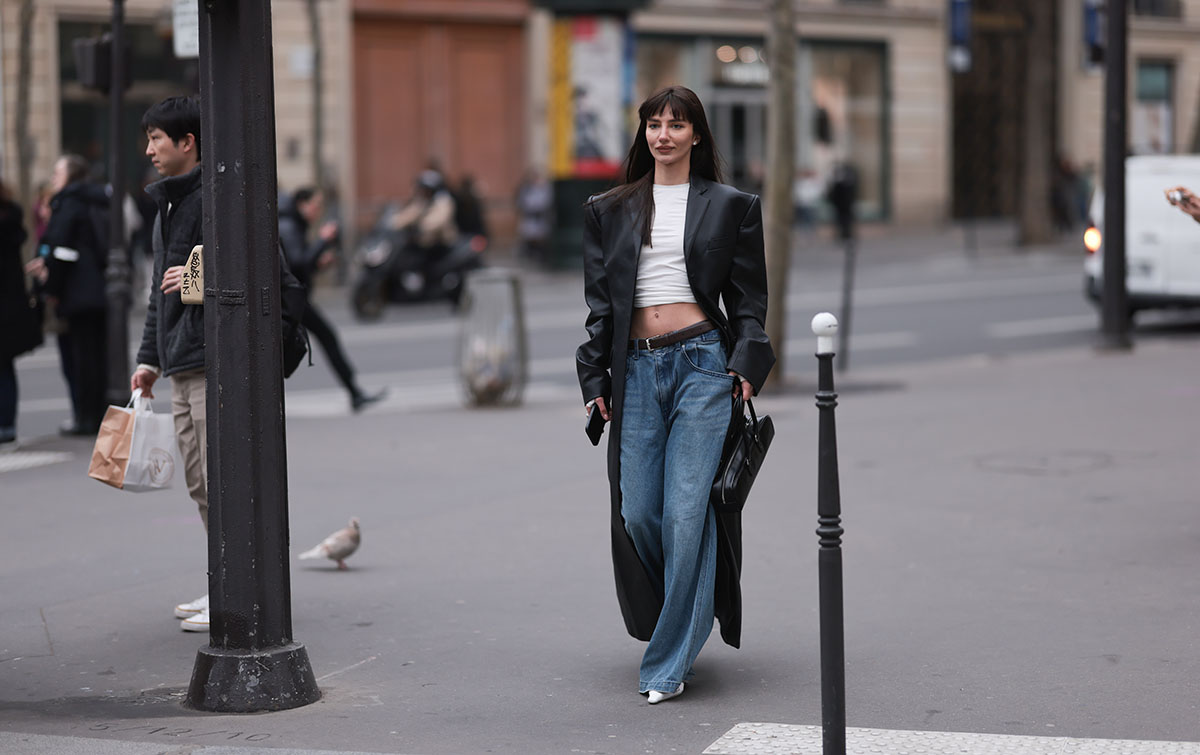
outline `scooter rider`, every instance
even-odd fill
[[[458,232],[455,223],[455,202],[453,196],[445,184],[440,173],[434,170],[428,169],[421,172],[417,177],[414,197],[392,219],[392,226],[398,230],[412,229],[409,246],[420,251],[425,265],[447,251],[457,238]]]

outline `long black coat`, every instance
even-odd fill
[[[46,261],[49,275],[44,291],[59,300],[56,310],[60,315],[71,316],[91,315],[107,308],[105,274],[108,252],[108,241],[94,219],[97,213],[103,216],[109,201],[104,186],[75,182],[65,187],[50,200],[51,214],[47,227],[39,243],[51,249]]]
[[[577,369],[584,400],[603,396],[613,412],[608,448],[608,473],[610,485],[612,550],[618,599],[629,634],[641,640],[650,639],[661,611],[662,600],[636,552],[621,515],[620,472],[620,444],[625,368],[641,239],[634,213],[627,207],[603,196],[586,205],[584,244],[585,298],[590,310],[586,325],[589,337],[577,350]],[[767,291],[760,202],[758,197],[699,177],[692,177],[685,219],[684,248],[688,276],[697,304],[720,330],[729,368],[760,388],[774,363],[775,355],[764,331]],[[741,606],[740,596],[741,514],[717,514],[718,535],[715,610],[725,643],[740,646]]]
[[[21,208],[13,202],[0,198],[0,322],[5,327],[0,327],[0,359],[10,358],[20,348],[16,328],[9,326],[27,315],[29,297],[26,289],[20,248],[26,239]]]

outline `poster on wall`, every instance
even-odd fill
[[[619,18],[600,16],[577,16],[555,20],[551,47],[549,119],[551,174],[556,179],[579,178],[609,178],[616,174],[624,156],[625,118],[631,94],[632,70],[632,37],[625,23]]]

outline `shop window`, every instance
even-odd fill
[[[1182,18],[1183,14],[1181,0],[1133,0],[1132,11],[1135,15],[1148,16],[1155,16],[1173,18]]]
[[[151,23],[126,23],[125,34],[130,43],[132,84],[125,94],[122,116],[125,179],[131,190],[141,185],[148,176],[150,165],[144,156],[145,138],[139,131],[140,118],[150,105],[168,96],[195,93],[198,89],[198,70],[195,60],[180,60],[174,56],[169,26],[164,31]],[[108,95],[85,89],[79,82],[73,52],[74,39],[100,36],[111,28],[107,22],[61,21],[58,26],[59,44],[61,151],[78,153],[91,163],[93,176],[98,179],[107,178],[110,125]]]
[[[1174,104],[1173,100],[1174,76],[1174,65],[1171,61],[1149,60],[1139,60],[1136,67],[1135,100],[1131,111],[1130,126],[1131,149],[1136,154],[1164,154],[1174,151]]]
[[[801,169],[826,184],[839,163],[849,163],[856,170],[858,181],[859,217],[876,218],[886,215],[886,147],[885,52],[882,46],[827,43],[814,43],[811,48],[810,80],[811,122],[801,129]]]
[[[656,91],[669,85],[685,82],[684,60],[690,46],[681,40],[670,38],[643,37],[636,42],[636,83],[634,95],[634,107]]]

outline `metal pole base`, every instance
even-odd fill
[[[294,643],[274,648],[254,651],[204,647],[199,650],[185,703],[187,707],[202,711],[226,713],[245,713],[287,710],[316,702],[321,696],[306,650],[302,644]]]

